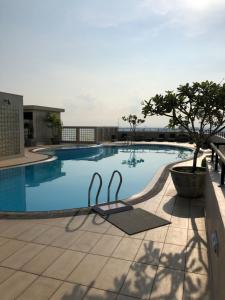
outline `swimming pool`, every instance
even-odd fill
[[[25,166],[11,168],[0,170],[0,211],[7,211],[21,212],[30,211],[42,211],[57,210],[86,207],[88,202],[88,188],[93,173],[98,172],[102,175],[103,181],[103,186],[99,198],[99,202],[105,202],[107,198],[107,186],[113,170],[119,170],[123,177],[123,183],[119,195],[119,199],[125,199],[143,190],[160,167],[169,163],[187,158],[192,156],[192,150],[182,147],[177,147],[162,145],[136,145],[132,146],[99,146],[83,148],[69,148],[44,151],[58,158],[52,161]],[[112,201],[118,184],[118,178],[115,176],[112,186]],[[98,185],[97,179],[93,185],[92,194],[92,204],[94,204],[95,196]]]

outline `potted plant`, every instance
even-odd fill
[[[54,113],[48,113],[46,121],[47,121],[48,127],[50,127],[52,130],[52,139],[51,137],[52,144],[59,144],[61,141],[62,123],[60,118],[58,114]]]
[[[207,143],[213,136],[217,134],[225,128],[225,84],[218,84],[211,81],[200,82],[202,83],[195,82],[191,84],[180,85],[177,89],[177,92],[171,91],[166,91],[165,95],[157,94],[149,100],[145,100],[142,104],[142,111],[144,117],[156,115],[159,116],[164,116],[169,118],[169,127],[181,126],[186,132],[195,147],[193,158],[192,166],[185,166],[175,167],[171,169],[171,175],[178,195],[185,197],[198,197],[202,196],[204,190],[205,174],[206,173],[205,168],[197,167],[197,159],[201,147]]]

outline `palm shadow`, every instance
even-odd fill
[[[143,240],[141,253],[136,257],[135,262],[131,263],[129,271],[119,276],[115,276],[110,290],[116,291],[115,294],[101,290],[99,295],[93,294],[89,291],[96,284],[94,279],[82,295],[79,294],[82,286],[75,284],[73,290],[68,294],[62,295],[62,300],[76,299],[95,300],[107,300],[116,299],[118,294],[124,295],[136,298],[144,298],[155,300],[179,299],[183,292],[190,299],[198,297],[202,299],[210,299],[206,282],[207,280],[208,266],[206,256],[207,243],[203,235],[201,230],[198,230],[198,219],[204,217],[204,209],[200,206],[195,210],[193,214],[187,213],[182,207],[183,200],[176,196],[169,199],[163,206],[163,210],[174,217],[183,218],[189,218],[190,226],[193,230],[188,230],[193,234],[188,237],[186,246],[180,246],[180,250],[175,253],[171,251],[166,251],[162,250],[162,244],[152,241]],[[100,220],[94,215],[91,222],[101,225],[105,220]],[[172,202],[178,204],[171,212],[171,206]],[[82,224],[86,221],[84,217]],[[82,226],[81,223],[76,230]],[[190,211],[190,202],[188,205]],[[180,200],[180,207],[178,202]]]

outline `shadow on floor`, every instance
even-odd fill
[[[143,255],[138,258],[135,262],[131,264],[128,275],[128,277],[126,272],[122,275],[114,278],[112,283],[109,289],[117,292],[115,293],[92,289],[95,285],[95,281],[84,291],[82,286],[75,285],[73,291],[62,296],[62,300],[76,299],[95,300],[106,300],[117,299],[118,294],[130,296],[131,297],[154,300],[181,299],[183,294],[184,299],[210,299],[206,286],[208,267],[205,255],[207,246],[206,242],[198,230],[193,230],[193,237],[188,240],[186,246],[176,253],[165,251],[161,252],[161,248],[157,247],[157,243],[150,241],[144,241],[144,246]],[[67,225],[67,231],[75,231],[82,227],[87,221],[88,216],[82,218],[76,225],[70,228],[76,217],[75,215]],[[189,215],[193,229],[197,228],[196,219],[204,216],[204,211],[200,207],[193,215]],[[172,215],[187,218],[187,214],[182,209],[182,204],[180,210],[178,205],[178,209],[174,209]],[[91,222],[96,225],[100,225],[106,221],[92,215]],[[166,203],[163,208],[166,211],[170,204]],[[183,267],[186,262],[186,274]],[[173,196],[169,201],[174,201]],[[176,196],[175,203],[179,200]],[[190,210],[190,202],[188,206]]]
[[[115,277],[110,290],[118,291],[116,294],[99,290],[100,295],[96,294],[96,290],[90,289],[94,286],[95,282],[94,280],[84,293],[83,287],[76,285],[71,293],[66,294],[60,299],[65,300],[74,299],[97,300],[107,300],[116,299],[118,293],[133,297],[140,299],[149,299],[150,293],[151,295],[150,299],[153,300],[182,299],[182,294],[184,289],[185,299],[209,299],[208,290],[205,289],[205,282],[203,282],[201,277],[196,274],[194,278],[187,273],[186,274],[186,278],[184,279],[184,272],[177,270],[168,268],[164,268],[164,266],[169,266],[171,262],[179,264],[184,258],[185,253],[189,253],[191,258],[191,251],[196,247],[200,246],[203,241],[197,241],[193,238],[187,244],[180,253],[173,254],[162,253],[160,260],[164,263],[160,263],[161,267],[157,267],[158,263],[153,261],[151,265],[144,263],[149,260],[149,257],[159,258],[160,256],[161,249],[156,247],[153,241],[146,241],[143,254],[136,262],[131,265],[128,276],[125,272],[121,277]],[[201,266],[191,270],[192,272],[203,273],[207,272],[207,266],[201,256],[201,248],[198,248],[200,263],[196,264]],[[188,264],[189,267],[193,267],[196,263],[196,259],[192,258]],[[185,280],[184,287],[183,286],[184,280]]]

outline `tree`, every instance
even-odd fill
[[[131,115],[126,116],[122,116],[122,120],[129,123],[131,132],[132,134],[133,139],[135,140],[136,132],[136,130],[137,126],[145,122],[145,121],[146,120],[138,118],[136,115],[129,114]]]
[[[194,82],[191,86],[189,83],[179,86],[176,93],[172,91],[166,91],[164,95],[158,94],[148,100],[145,100],[142,104],[142,112],[144,117],[156,115],[169,117],[169,127],[173,128],[176,126],[182,126],[189,136],[195,145],[195,147],[192,172],[195,172],[197,163],[197,158],[201,147],[211,139],[211,137],[215,135],[224,129],[225,129],[225,84],[218,84],[211,81],[205,81],[200,83]]]

